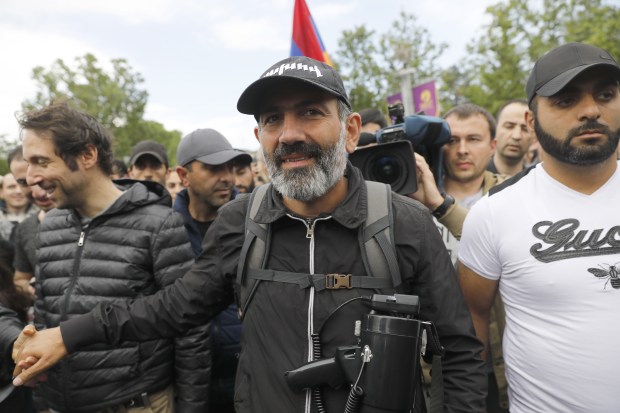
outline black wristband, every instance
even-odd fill
[[[433,211],[432,210],[432,214],[435,218],[439,219],[445,215],[448,210],[455,202],[455,200],[451,195],[447,194],[443,194],[444,198],[444,200],[442,204]]]

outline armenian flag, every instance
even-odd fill
[[[305,0],[295,0],[293,20],[293,29],[290,56],[304,56],[312,58],[316,60],[324,62],[332,66],[332,62],[327,53],[316,26],[307,6]]]

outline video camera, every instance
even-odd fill
[[[382,182],[390,185],[393,191],[402,194],[408,194],[417,191],[417,182],[414,150],[426,159],[435,178],[438,188],[442,191],[443,159],[441,147],[450,140],[451,134],[449,127],[446,121],[440,118],[421,114],[409,116],[404,116],[404,110],[401,104],[389,106],[390,116],[394,118],[395,124],[379,130],[375,134],[367,133],[361,133],[358,149],[349,156],[351,163],[360,169],[366,180]],[[377,145],[363,147],[371,143],[377,143]]]

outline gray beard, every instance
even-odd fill
[[[283,170],[280,166],[281,162],[277,160],[284,152],[279,146],[271,156],[263,150],[266,165],[273,187],[284,197],[304,202],[316,200],[324,195],[341,179],[345,172],[347,160],[346,143],[346,131],[344,125],[342,125],[340,137],[337,143],[326,148],[311,144],[315,158],[315,163],[307,167],[296,168],[289,170]]]

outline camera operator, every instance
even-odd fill
[[[490,113],[481,107],[469,103],[456,106],[447,112],[444,117],[450,127],[452,136],[443,149],[445,174],[442,178],[445,194],[440,193],[434,177],[424,157],[415,153],[418,183],[418,191],[409,195],[424,204],[438,221],[438,227],[454,264],[456,261],[459,242],[464,221],[471,206],[489,191],[492,187],[505,180],[505,176],[488,172],[486,168],[493,153],[495,145],[495,121]],[[494,305],[490,326],[492,332],[490,345],[493,363],[488,366],[489,391],[487,398],[487,412],[507,412],[508,404],[507,387],[504,371],[501,340],[505,316],[501,300],[498,295]]]
[[[496,127],[495,120],[489,112],[474,104],[469,103],[456,106],[448,111],[444,117],[451,130],[451,138],[443,148],[443,167],[444,173],[441,180],[445,193],[441,193],[426,160],[416,153],[416,160],[418,183],[418,191],[409,196],[423,203],[448,231],[441,230],[454,264],[455,262],[464,219],[472,205],[486,194],[490,188],[505,180],[505,176],[486,171],[486,167],[494,152],[495,144],[494,136]]]

